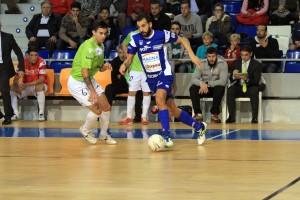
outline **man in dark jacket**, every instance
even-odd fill
[[[150,15],[152,22],[152,28],[155,30],[170,30],[171,26],[171,19],[169,16],[162,12],[162,7],[160,2],[156,0],[157,1],[151,1],[150,8]]]
[[[45,48],[50,51],[49,52],[50,56],[51,56],[55,47],[58,38],[60,26],[59,20],[55,14],[52,14],[52,5],[49,1],[45,1],[41,3],[41,7],[42,13],[34,15],[32,19],[26,27],[26,35],[29,40],[29,42],[28,46],[35,46],[39,48],[45,46]]]
[[[19,64],[19,69],[20,69],[19,73],[20,77],[24,77],[24,61],[23,54],[21,50],[17,44],[12,34],[6,33],[1,31],[0,34],[0,42],[1,40],[0,49],[0,91],[2,95],[4,109],[5,115],[0,111],[0,119],[4,117],[5,118],[3,122],[1,123],[4,125],[11,124],[11,118],[13,115],[13,111],[11,103],[10,88],[9,83],[9,79],[13,77],[15,74],[14,66],[12,61],[11,54],[12,49],[17,56]],[[1,28],[1,23],[0,25],[0,30]]]
[[[280,58],[279,45],[277,40],[268,35],[267,30],[267,26],[265,25],[259,25],[257,28],[257,34],[251,41],[251,47],[252,47],[255,58],[265,58],[269,59],[276,58]],[[263,62],[262,63],[262,72],[265,73],[277,73],[279,68],[281,64],[275,61],[265,61]]]

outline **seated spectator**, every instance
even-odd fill
[[[46,67],[46,63],[42,58],[38,56],[38,49],[34,46],[30,46],[28,49],[28,57],[24,58],[25,75],[20,83],[19,80],[19,76],[17,72],[14,78],[13,84],[11,87],[11,98],[12,106],[14,114],[11,120],[16,120],[20,119],[20,114],[18,108],[18,98],[21,99],[30,95],[34,95],[37,99],[39,107],[39,112],[38,121],[45,121],[44,113],[45,103],[45,93],[47,90]],[[16,71],[18,72],[18,67]]]
[[[298,6],[297,1],[299,0],[283,0],[285,1],[279,0],[274,0],[270,1],[270,14],[271,12],[270,20],[272,25],[289,25],[292,20],[293,22],[296,18],[297,20],[297,8]]]
[[[150,13],[150,0],[128,0],[127,15],[128,18],[127,19],[126,25],[129,26],[135,26],[136,22],[137,16],[142,13]]]
[[[240,58],[240,49],[239,45],[240,41],[240,35],[238,34],[232,34],[230,37],[230,47],[226,49],[224,56],[225,58],[229,58],[234,59]],[[232,70],[233,61],[227,61],[228,67],[229,72],[233,71]]]
[[[72,49],[76,49],[85,41],[87,32],[87,29],[89,22],[87,18],[83,18],[80,13],[81,9],[81,4],[78,2],[73,2],[71,5],[71,14],[64,16],[62,22],[59,33],[59,38],[57,44],[57,48],[61,50],[65,49],[69,45]]]
[[[189,56],[185,56],[185,51],[184,47],[180,44],[174,43],[169,43],[167,44],[168,50],[168,55],[170,59],[174,59],[189,58]],[[191,65],[192,64],[188,61],[175,60],[174,62],[175,68],[175,72],[178,73],[185,73],[189,72],[189,69]],[[171,29],[170,31],[175,34],[180,35],[181,26],[179,22],[175,21],[174,20],[171,24]]]
[[[41,7],[42,13],[38,14],[35,14],[29,23],[26,27],[26,35],[29,40],[28,46],[35,46],[40,49],[41,47],[45,47],[45,49],[49,50],[49,53],[51,57],[55,48],[59,33],[59,32],[60,27],[59,20],[56,16],[57,15],[52,14],[52,5],[49,1],[45,1],[41,3]]]
[[[193,74],[192,79],[192,85],[189,90],[193,108],[195,114],[193,118],[198,121],[202,122],[203,118],[201,109],[200,104],[200,99],[207,97],[213,97],[213,104],[210,111],[212,115],[211,120],[212,123],[220,123],[221,121],[219,118],[221,102],[225,92],[225,87],[227,82],[228,76],[228,69],[227,64],[223,57],[218,56],[217,49],[213,47],[207,48],[207,59],[202,61],[202,68],[196,68]]]
[[[242,24],[247,25],[261,25],[259,24],[267,25],[269,22],[269,18],[267,14],[269,6],[269,0],[243,0],[242,8],[241,9],[241,13],[236,16],[237,21]]]
[[[300,12],[298,12],[296,23],[293,25],[292,30],[292,41],[295,42],[295,40],[298,36],[300,39]]]
[[[251,47],[247,45],[248,46],[242,46],[240,52],[241,50],[241,58],[236,59],[233,63],[233,70],[230,74],[230,85],[227,90],[227,104],[229,113],[229,117],[226,121],[226,123],[233,123],[237,120],[235,118],[236,112],[236,104],[235,99],[239,97],[250,97],[250,99],[252,110],[252,115],[253,117],[251,123],[258,123],[258,115],[259,93],[259,84],[261,77],[261,71],[262,67],[261,63],[251,57],[252,55],[252,51]],[[247,73],[247,75],[242,75],[239,73]]]
[[[16,2],[14,1],[16,0],[7,0],[5,1],[8,8],[9,9],[5,11],[5,14],[21,14],[21,13],[18,7]]]
[[[52,5],[52,13],[56,14],[58,17],[61,23],[62,18],[66,15],[70,14],[71,8],[71,4],[75,1],[73,0],[49,0],[49,1]]]
[[[207,31],[208,32],[203,33],[202,37],[203,43],[203,45],[199,46],[196,53],[196,56],[200,58],[201,59],[205,59],[207,55],[206,53],[208,48],[212,47],[216,48],[219,46],[216,44],[211,42],[213,42],[213,34],[211,32]]]
[[[150,15],[152,22],[152,29],[157,30],[170,30],[171,26],[171,18],[164,13],[162,11],[162,7],[159,1],[155,0],[157,1],[152,1],[150,5],[150,11],[151,11]]]
[[[174,17],[174,21],[178,21],[181,25],[181,32],[184,37],[188,39],[194,51],[196,48],[202,44],[203,44],[201,40],[201,36],[203,33],[203,29],[201,19],[197,14],[191,13],[191,11],[190,2],[187,0],[183,0],[181,3],[181,14],[178,15]]]
[[[250,42],[253,52],[253,56],[255,56],[255,58],[280,58],[280,54],[278,41],[268,34],[266,25],[259,25],[257,28],[257,35],[253,38],[252,38]],[[278,72],[280,66],[280,62],[274,61],[262,61],[262,72],[265,73],[274,73]]]
[[[216,3],[214,7],[214,15],[207,20],[206,25],[206,30],[211,32],[213,34],[214,38],[214,43],[218,44],[218,46],[228,45],[228,39],[229,38],[231,33],[230,30],[230,23],[231,19],[230,16],[224,13],[224,8],[223,4],[219,3]]]
[[[177,15],[181,14],[180,13],[180,0],[166,0],[165,13],[171,13],[176,16]]]
[[[115,23],[114,23],[112,18],[110,18],[110,15],[109,8],[104,8],[100,11],[102,12],[99,14],[101,19],[103,21],[108,25],[108,31],[107,36],[104,43],[105,49],[105,58],[109,58],[110,52],[114,47],[114,43],[115,39],[117,36]]]
[[[128,0],[113,0],[113,2],[110,8],[111,10],[113,9],[117,12],[116,16],[117,14],[117,23],[120,29],[120,31],[122,34],[126,23],[126,12],[127,8]]]
[[[121,74],[120,75],[119,69],[121,65],[125,60],[126,59],[125,54],[121,46],[117,47],[118,52],[118,56],[112,60],[112,69],[111,77],[112,83],[106,86],[105,93],[105,94],[110,105],[112,106],[113,101],[116,95],[119,94],[128,93],[129,89],[128,84],[125,77]],[[138,91],[136,95],[135,110],[135,116],[133,120],[133,122],[141,122],[142,108],[142,92]]]
[[[82,6],[81,11],[81,16],[82,16],[89,19],[91,24],[96,18],[100,11],[100,1],[98,0],[76,0],[76,1],[81,3]]]

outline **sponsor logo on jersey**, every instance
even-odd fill
[[[151,49],[151,47],[150,46],[143,46],[145,47],[138,49],[142,52],[149,50],[147,49]]]
[[[153,46],[153,50],[158,50],[162,49],[163,45],[164,44],[158,44],[160,45],[155,45]]]

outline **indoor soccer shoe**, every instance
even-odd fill
[[[142,117],[141,121],[143,125],[147,125],[149,122],[147,118]]]
[[[38,121],[43,122],[41,121],[45,121],[45,118],[43,113],[41,113],[40,115],[39,113]]]
[[[203,121],[203,117],[202,114],[195,114],[193,117],[196,121],[201,122]]]
[[[164,137],[165,147],[166,148],[171,148],[173,146],[173,142],[171,138],[168,136],[164,136],[163,139]]]
[[[211,123],[221,123],[221,120],[217,114],[212,114],[211,119]]]
[[[133,123],[133,119],[127,117],[118,123],[121,125],[132,124]]]
[[[97,140],[94,135],[90,130],[88,131],[83,129],[82,125],[79,130],[80,130],[80,132],[86,140],[90,142],[92,144],[96,144],[97,142]]]
[[[20,116],[16,114],[14,114],[11,118],[12,121],[16,121],[20,119]]]
[[[118,143],[112,138],[111,137],[111,136],[107,134],[108,135],[101,135],[100,134],[99,139],[102,140],[106,142],[106,144],[113,145],[114,145]]]
[[[202,127],[201,129],[197,131],[198,136],[197,141],[198,141],[198,145],[202,145],[205,141],[206,138],[205,135],[207,127],[207,124],[204,122],[202,122]]]

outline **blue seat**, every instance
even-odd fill
[[[246,45],[250,43],[250,39],[255,37],[256,35],[257,26],[237,26],[236,29],[236,33],[240,34],[241,36],[241,40],[240,44],[242,45]]]
[[[73,59],[75,57],[76,51],[77,50],[55,50],[53,53],[52,58],[55,59]],[[56,73],[60,73],[61,69],[66,68],[71,68],[72,66],[72,61],[52,61],[51,64],[51,68],[55,70],[53,71]]]
[[[286,61],[285,68],[284,72],[287,73],[300,73],[300,62],[294,61]],[[300,50],[288,50],[286,54],[286,58],[293,59],[299,59],[300,57]]]
[[[224,8],[224,12],[228,14],[229,13],[239,13],[241,12],[242,2],[238,1],[233,1],[227,2],[228,1],[224,2],[223,1]]]
[[[236,28],[238,25],[236,18],[237,13],[231,13],[227,14],[229,15],[231,19],[230,22],[231,29],[232,33],[235,33],[236,32]]]
[[[50,50],[39,50],[38,53],[38,55],[44,59],[49,59],[50,58],[49,51]]]

